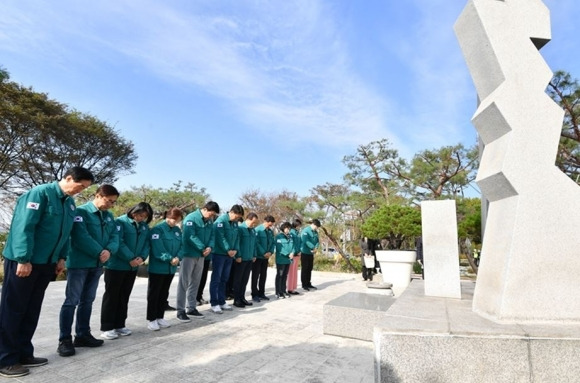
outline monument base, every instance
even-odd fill
[[[580,380],[580,361],[576,351],[580,349],[580,325],[563,325],[500,324],[483,318],[472,311],[472,300],[475,283],[462,281],[462,299],[428,297],[424,295],[423,280],[414,280],[406,290],[392,305],[374,330],[375,358],[375,382],[571,382]]]

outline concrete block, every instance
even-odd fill
[[[423,249],[425,284],[425,295],[452,298],[461,298],[461,294],[457,224],[455,200],[442,200],[440,201],[423,201],[421,204]]]

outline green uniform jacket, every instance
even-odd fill
[[[311,226],[307,226],[302,230],[300,235],[301,239],[301,252],[304,254],[313,254],[315,250],[319,244],[319,237],[317,232],[313,230]]]
[[[248,228],[245,221],[238,226],[239,234],[239,250],[235,257],[240,258],[244,261],[250,261],[257,257],[256,239],[256,232],[254,228]]]
[[[140,256],[145,262],[149,254],[150,249],[149,232],[149,228],[146,222],[141,222],[137,223],[126,215],[123,215],[115,220],[119,235],[119,246],[118,251],[112,254],[105,267],[109,269],[122,271],[137,270],[137,267],[132,267],[129,262]]]
[[[298,253],[301,253],[301,244],[300,233],[294,228],[293,227],[290,231],[291,236],[292,235],[294,243],[294,251],[295,255],[298,255]]]
[[[227,255],[227,252],[231,250],[239,250],[238,227],[238,223],[229,220],[229,214],[226,213],[217,218],[214,224],[215,234],[215,248],[212,253]]]
[[[71,249],[66,264],[68,268],[92,268],[102,266],[99,257],[102,250],[106,249],[112,254],[117,253],[119,246],[119,240],[118,229],[111,211],[99,211],[92,201],[82,205],[77,208],[71,235]]]
[[[181,249],[182,247],[182,234],[179,227],[170,227],[165,220],[150,230],[150,246],[151,252],[149,260],[148,270],[150,273],[161,274],[175,274],[177,270],[177,266],[171,265],[171,260],[176,257],[182,259]]]
[[[197,210],[187,215],[183,222],[182,249],[181,247],[182,257],[187,257],[198,258],[202,256],[202,252],[208,247],[214,248],[215,244],[215,237],[214,228],[211,220],[209,219],[205,220],[202,215],[201,210],[197,208]]]
[[[257,239],[256,237],[257,258],[261,259],[265,259],[264,254],[268,252],[274,253],[275,247],[274,235],[271,229],[266,229],[264,225],[262,224],[255,228]]]
[[[73,225],[76,208],[74,200],[63,192],[57,182],[36,186],[24,194],[18,199],[13,216],[10,230],[3,253],[4,257],[22,264],[30,262],[34,264],[41,264],[56,263],[60,259],[66,259],[70,248],[70,235]]]
[[[275,238],[276,264],[289,264],[293,261],[289,257],[290,254],[294,254],[294,246],[292,234],[287,236],[283,233],[279,233]]]

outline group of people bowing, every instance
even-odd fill
[[[0,305],[0,376],[13,377],[29,374],[28,368],[46,364],[48,359],[35,357],[31,340],[37,325],[44,293],[49,282],[67,266],[67,281],[64,301],[60,310],[58,354],[64,357],[75,355],[75,347],[98,347],[108,340],[133,333],[126,325],[129,301],[139,267],[148,260],[147,327],[153,332],[171,325],[164,317],[167,309],[170,286],[179,267],[176,306],[177,320],[184,322],[203,317],[196,307],[209,303],[202,298],[211,262],[212,270],[209,287],[211,312],[219,314],[233,309],[225,300],[233,296],[233,305],[242,308],[269,298],[265,290],[269,258],[276,257],[275,297],[281,300],[297,293],[299,259],[301,263],[301,283],[304,290],[316,289],[311,283],[314,253],[318,245],[319,220],[315,219],[302,229],[301,219],[282,223],[275,235],[275,219],[269,214],[261,220],[255,212],[245,213],[243,207],[236,204],[225,214],[219,216],[220,206],[213,200],[187,215],[177,207],[164,212],[162,220],[150,229],[154,209],[146,202],[138,203],[117,219],[110,211],[120,194],[114,186],[106,184],[99,186],[92,200],[77,207],[71,197],[90,185],[95,179],[87,169],[76,167],[68,171],[62,181],[36,186],[18,199],[4,252],[5,262],[5,277]],[[100,320],[101,340],[91,334],[90,319],[99,281],[103,273],[105,285]],[[246,290],[251,274],[251,301],[246,299]],[[75,336],[73,341],[72,332],[73,321]]]

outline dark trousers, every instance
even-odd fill
[[[119,270],[105,269],[104,274],[105,288],[105,292],[103,296],[101,312],[101,331],[108,331],[125,327],[125,323],[127,316],[129,298],[131,294],[137,274],[137,270],[123,271]]]
[[[229,297],[233,297],[234,295],[234,280],[235,276],[234,269],[235,268],[237,264],[234,258],[232,264],[230,271],[228,279],[226,283],[226,291],[225,289],[226,298]]]
[[[33,264],[31,275],[27,277],[16,277],[16,270],[19,263],[8,259],[4,259],[4,279],[2,287],[0,307],[0,367],[10,366],[19,363],[21,358],[33,357],[34,349],[31,341],[37,327],[46,288],[55,275],[56,264]]]
[[[277,264],[277,272],[276,276],[275,283],[276,294],[279,295],[286,293],[286,287],[288,271],[289,271],[290,264]]]
[[[197,294],[196,300],[199,301],[203,298],[203,293],[207,281],[207,277],[211,260],[212,259],[207,259],[210,257],[206,257],[204,261],[204,265],[203,267],[202,274]]]
[[[149,273],[147,296],[147,320],[152,321],[158,319],[164,318],[164,314],[169,294],[170,286],[174,277],[174,274],[161,274]]]
[[[313,262],[314,258],[313,254],[306,254],[302,253],[301,258],[301,281],[302,287],[307,287],[311,286],[311,276],[313,268]]]
[[[234,275],[234,297],[235,301],[243,301],[245,298],[246,289],[252,268],[253,261],[243,261],[239,263],[234,262],[233,270],[232,274]]]
[[[251,291],[252,297],[257,297],[265,295],[265,286],[267,275],[268,263],[268,259],[263,259],[257,258],[252,266]]]

